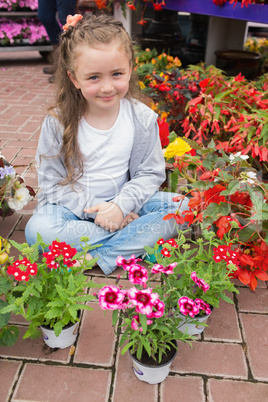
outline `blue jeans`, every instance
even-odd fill
[[[169,213],[174,213],[180,204],[172,201],[171,199],[178,194],[166,192],[157,192],[151,199],[146,202],[138,214],[140,217],[130,223],[122,229],[112,233],[96,225],[93,220],[82,220],[75,216],[71,211],[64,207],[53,204],[48,204],[36,211],[28,222],[25,231],[26,240],[31,245],[36,242],[37,233],[40,233],[45,243],[50,244],[56,238],[69,244],[81,251],[81,236],[88,236],[91,245],[102,244],[99,248],[88,252],[94,257],[98,257],[98,264],[104,273],[108,275],[114,271],[116,267],[115,262],[116,258],[120,255],[127,259],[133,254],[140,257],[144,252],[144,245],[153,247],[158,239],[162,236],[166,240],[176,235],[179,227],[176,223],[174,219],[164,221],[163,217]],[[179,209],[183,211],[187,209],[188,199],[185,199]]]
[[[76,10],[76,0],[38,0],[38,17],[41,22],[44,26],[46,30],[52,45],[57,45],[59,41],[59,37],[62,31],[61,27],[60,25],[65,25],[68,14],[74,15]],[[58,19],[61,23],[59,24]]]

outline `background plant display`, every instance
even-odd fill
[[[219,239],[223,239],[227,245],[232,244],[237,253],[237,270],[231,275],[238,278],[243,284],[249,285],[253,291],[257,285],[257,279],[267,281],[268,277],[267,271],[268,267],[267,259],[268,255],[268,186],[257,179],[257,173],[247,161],[248,157],[240,152],[228,155],[223,151],[216,148],[213,141],[205,148],[199,147],[194,141],[186,140],[196,150],[196,155],[186,154],[179,156],[175,156],[173,164],[175,168],[173,175],[172,185],[176,187],[178,177],[186,178],[188,183],[184,195],[173,200],[178,202],[186,196],[190,197],[188,210],[177,212],[175,218],[178,223],[199,224],[202,232],[207,228],[214,230]]]
[[[50,42],[45,29],[38,19],[34,18],[27,18],[18,19],[15,21],[9,20],[5,18],[0,18],[0,44],[4,46],[9,45],[33,44],[43,42]]]
[[[27,243],[19,244],[11,240],[10,243],[21,252],[22,255],[10,265],[6,266],[5,276],[7,273],[13,280],[12,290],[6,294],[6,301],[8,305],[0,310],[0,315],[12,312],[23,316],[30,324],[28,329],[25,333],[23,338],[35,338],[41,335],[39,328],[40,325],[44,325],[54,329],[55,335],[58,336],[67,324],[79,321],[79,312],[82,310],[92,310],[92,308],[84,303],[93,300],[94,296],[87,294],[87,289],[92,286],[96,287],[100,286],[95,284],[82,273],[93,266],[97,259],[87,260],[86,253],[91,249],[98,247],[98,246],[91,247],[86,237],[81,238],[82,246],[83,251],[79,252],[75,249],[63,242],[53,241],[51,245],[45,244],[39,235],[37,242],[30,248]],[[39,251],[40,247],[43,251],[42,262],[39,262]],[[44,252],[45,248],[49,251]]]
[[[12,11],[24,9],[37,10],[38,6],[38,0],[0,0],[0,7],[1,9],[5,9],[8,11]]]

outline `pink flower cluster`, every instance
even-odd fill
[[[0,7],[1,9],[5,9],[8,11],[16,10],[22,8],[29,8],[32,10],[37,10],[38,6],[38,0],[0,0]]]
[[[184,296],[179,299],[178,302],[179,307],[182,314],[186,316],[188,315],[193,318],[193,317],[197,315],[203,310],[206,314],[210,314],[211,310],[210,306],[201,299],[199,298],[193,300],[188,297]],[[191,278],[199,288],[203,290],[206,293],[209,289],[209,285],[202,279],[197,277],[196,273],[194,270],[191,274]]]
[[[63,261],[63,264],[67,266],[69,268],[73,266],[76,262],[77,261],[72,259],[75,255],[77,252],[77,250],[64,242],[59,242],[55,240],[52,243],[49,247],[50,252],[47,252],[43,253],[44,258],[45,256],[47,267],[57,269],[60,265],[60,261]]]
[[[132,255],[128,260],[121,256],[117,257],[116,264],[128,272],[128,277],[130,282],[136,285],[142,285],[145,289],[138,289],[134,287],[129,289],[122,289],[116,286],[105,286],[99,291],[98,296],[99,303],[102,309],[117,310],[135,308],[135,313],[132,318],[131,327],[135,330],[142,330],[139,319],[139,313],[147,316],[147,325],[153,324],[153,318],[159,318],[163,316],[165,308],[164,302],[159,299],[159,295],[153,292],[151,288],[147,288],[146,282],[148,281],[147,269],[136,263],[141,260]]]
[[[210,306],[201,299],[197,299],[193,300],[185,296],[181,297],[178,301],[179,308],[181,313],[186,316],[188,315],[193,318],[200,313],[200,310],[203,310],[206,314],[210,314],[211,310]]]
[[[43,25],[37,20],[33,18],[29,19],[22,18],[22,19],[14,21],[3,18],[0,21],[0,43],[3,45],[18,43],[20,44],[25,39],[27,43],[32,44],[40,40],[45,41],[49,41],[46,31]]]
[[[153,323],[153,318],[161,317],[164,313],[165,306],[164,302],[160,301],[157,293],[153,293],[151,288],[140,290],[134,288],[121,290],[119,287],[111,285],[112,286],[105,286],[99,291],[98,296],[99,303],[101,308],[105,310],[112,310],[125,309],[135,307],[135,312],[138,313],[144,314],[148,317],[147,324],[149,325]],[[131,327],[135,330],[138,329],[142,332],[142,328],[140,326],[139,318],[137,314],[135,314],[132,319]]]
[[[14,263],[7,268],[7,272],[9,275],[13,275],[16,280],[19,281],[23,281],[27,282],[29,279],[30,275],[34,277],[37,273],[38,268],[36,263],[31,263],[27,258],[23,258],[25,259],[15,261]]]

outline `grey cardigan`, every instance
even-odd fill
[[[147,201],[153,196],[165,179],[165,164],[160,141],[157,120],[157,114],[144,104],[133,99],[131,102],[133,112],[134,130],[134,140],[129,163],[129,180],[123,187],[119,193],[111,201],[117,204],[121,209],[125,216],[131,212],[138,212]],[[75,215],[81,219],[93,218],[95,215],[88,214],[84,212],[84,208],[92,206],[99,203],[94,194],[90,194],[88,189],[81,185],[78,181],[74,183],[66,185],[58,184],[67,177],[67,173],[61,153],[63,129],[57,118],[47,114],[42,125],[41,132],[36,157],[38,177],[38,183],[41,191],[38,196],[39,200],[37,209],[48,203],[63,206],[72,211]]]

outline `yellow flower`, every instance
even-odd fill
[[[164,151],[164,156],[167,160],[172,158],[176,156],[181,156],[185,154],[187,152],[191,150],[191,148],[182,138],[178,137],[174,142],[170,143]]]
[[[141,90],[142,90],[146,87],[144,83],[141,81],[139,81],[139,85]]]

